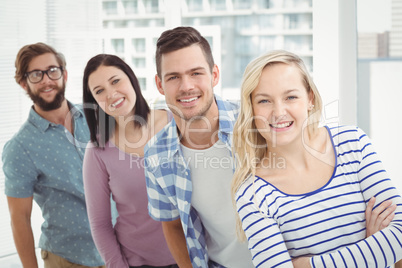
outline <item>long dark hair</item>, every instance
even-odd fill
[[[84,111],[90,132],[90,141],[97,147],[104,148],[105,144],[109,141],[110,136],[114,131],[116,123],[114,117],[108,115],[101,109],[90,91],[88,83],[89,76],[99,68],[99,66],[113,66],[123,71],[128,77],[134,89],[136,95],[135,112],[135,116],[143,119],[142,122],[147,122],[150,111],[148,104],[142,94],[141,91],[138,80],[133,71],[122,59],[114,55],[104,54],[100,54],[90,59],[85,67],[83,81],[83,97]],[[136,128],[142,124],[136,119],[134,122]]]

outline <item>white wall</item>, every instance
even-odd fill
[[[324,112],[323,116],[327,123],[333,123],[337,120],[343,124],[356,124],[356,118],[357,111],[356,107],[357,95],[357,61],[356,0],[313,0],[313,74],[315,83],[322,97],[324,106]]]
[[[401,122],[402,110],[402,59],[399,61],[375,61],[370,64],[370,74],[369,78],[370,84],[370,116],[371,120],[370,125],[370,135],[375,146],[391,178],[399,189],[402,194],[402,171],[401,169],[402,159],[401,155],[402,151],[402,126]]]

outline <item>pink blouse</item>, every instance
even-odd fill
[[[167,266],[175,263],[164,238],[161,222],[157,222],[150,218],[147,207],[148,203],[144,170],[144,158],[128,154],[119,150],[110,140],[106,145],[104,150],[89,145],[86,150],[83,167],[83,172],[85,196],[91,230],[96,246],[105,262],[107,267],[123,268],[122,267],[147,265],[154,266]],[[118,215],[115,226],[112,224],[110,195],[116,203]]]

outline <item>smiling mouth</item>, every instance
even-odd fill
[[[179,102],[188,103],[196,100],[200,97],[192,97],[194,98],[184,99],[179,99]]]
[[[53,90],[53,88],[50,88],[42,91],[45,93],[49,92]]]
[[[286,128],[292,125],[293,123],[293,121],[284,123],[276,124],[270,124],[270,127],[277,129],[281,129]]]
[[[111,108],[112,106],[113,108],[120,104],[124,101],[124,98],[122,98],[120,99],[115,102],[111,104]]]

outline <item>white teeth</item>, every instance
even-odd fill
[[[43,91],[45,92],[49,92],[54,89],[51,88]]]
[[[112,104],[110,105],[113,107],[117,106],[118,105],[123,102],[124,98],[123,98],[119,99],[119,100]]]
[[[193,97],[195,98],[185,99],[181,99],[180,102],[190,102],[198,99],[198,97]]]
[[[277,128],[283,128],[287,127],[291,125],[291,122],[286,122],[288,123],[276,124],[271,124],[272,127]]]

